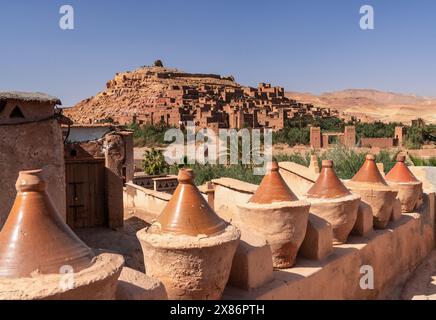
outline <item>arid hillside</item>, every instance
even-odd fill
[[[395,121],[409,123],[413,120],[419,117],[423,118],[427,123],[436,123],[436,98],[430,98],[373,90],[366,90],[351,89],[341,91],[326,93],[317,96],[309,93],[287,92],[286,96],[304,103],[310,103],[322,107],[326,107],[335,109],[346,114],[353,115],[366,122],[371,122],[377,120],[385,122]]]
[[[203,100],[214,101],[222,98],[222,92],[231,92],[233,87],[243,91],[246,87],[235,82],[233,77],[224,77],[213,74],[189,73],[177,69],[160,66],[145,66],[134,70],[116,74],[114,78],[108,81],[105,89],[94,96],[80,102],[73,107],[65,110],[65,114],[77,123],[88,123],[101,122],[112,118],[129,117],[146,113],[149,106],[162,104],[163,97],[171,96],[172,88],[186,86],[195,87],[195,91],[199,91],[208,86],[215,95],[206,94]],[[408,124],[413,120],[421,117],[428,123],[436,123],[436,98],[428,98],[410,95],[370,90],[363,90],[350,89],[336,92],[325,93],[318,96],[310,93],[286,92],[285,96],[301,103],[337,110],[341,115],[354,116],[365,122],[371,122],[378,120],[385,122],[396,121]],[[248,101],[251,97],[247,96],[243,99]],[[183,101],[178,106],[184,106]],[[238,100],[235,96],[233,99]]]
[[[213,74],[188,73],[172,68],[149,66],[145,66],[134,70],[116,74],[114,78],[106,83],[106,89],[98,93],[93,97],[83,100],[71,108],[65,109],[65,114],[77,123],[88,123],[91,121],[101,121],[109,118],[139,114],[146,111],[147,105],[151,105],[156,100],[160,98],[174,86],[224,86],[228,88],[233,87],[240,87],[232,77],[223,77]]]

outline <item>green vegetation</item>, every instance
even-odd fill
[[[411,161],[413,162],[414,166],[436,166],[436,158],[433,157],[428,159],[419,158],[419,157],[410,156]]]
[[[367,152],[358,152],[341,145],[337,145],[337,146],[318,155],[319,168],[320,167],[322,160],[328,159],[333,160],[336,173],[342,179],[349,179],[353,177],[364,163]],[[395,165],[398,151],[390,151],[382,150],[376,157],[376,162],[383,162],[385,174]],[[311,152],[307,152],[304,156],[298,153],[289,154],[289,155],[280,154],[275,157],[278,161],[291,161],[309,167]]]
[[[406,134],[404,143],[406,148],[411,149],[420,149],[424,143],[431,141],[436,142],[436,125],[427,125],[418,121],[414,126],[404,126],[403,124],[395,122],[389,123],[376,122],[372,123],[360,123],[346,122],[338,118],[333,117],[327,118],[313,118],[307,117],[301,117],[287,121],[283,129],[273,133],[273,143],[285,143],[292,147],[296,145],[308,145],[310,142],[310,131],[309,126],[315,126],[320,127],[322,132],[343,132],[345,125],[356,125],[356,136],[358,144],[361,138],[371,138],[394,137],[396,126],[403,126],[406,130]]]
[[[142,162],[142,167],[144,171],[145,174],[152,175],[158,175],[167,172],[169,167],[165,160],[165,159],[161,151],[160,151],[153,148],[151,150],[147,150],[144,155],[144,158]]]
[[[255,184],[259,184],[264,176],[253,175],[253,165],[238,164],[236,165],[227,165],[197,164],[191,165],[185,160],[185,164],[168,166],[165,161],[161,152],[157,150],[153,149],[144,154],[143,166],[145,173],[154,175],[161,174],[177,174],[179,169],[183,167],[193,169],[195,173],[195,184],[200,185],[215,178],[227,177]],[[364,163],[366,154],[365,152],[360,153],[339,145],[317,156],[321,168],[321,161],[325,159],[329,159],[333,160],[336,173],[342,179],[349,179],[353,177]],[[308,152],[303,155],[298,153],[277,155],[273,158],[278,161],[291,161],[305,166],[309,166],[311,153]],[[376,157],[376,162],[383,162],[385,174],[395,165],[398,151],[381,151]],[[420,165],[436,165],[436,159],[433,159]],[[417,158],[412,158],[412,162],[418,161]]]
[[[381,122],[376,122],[372,123],[360,123],[356,124],[356,136],[358,141],[362,138],[377,138],[390,137],[394,137],[395,129],[396,126],[402,126],[402,123],[394,123],[396,122],[386,124]]]
[[[253,169],[249,166],[241,164],[225,166],[226,165],[215,165],[207,164],[203,165],[199,164],[193,165],[171,166],[169,173],[173,174],[177,174],[179,168],[181,167],[190,168],[194,170],[195,176],[195,185],[201,185],[213,179],[224,177],[231,178],[255,184],[259,184],[264,176],[254,175],[253,173]]]

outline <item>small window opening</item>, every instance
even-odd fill
[[[11,113],[9,117],[12,118],[24,118],[24,116],[21,110],[18,106],[16,106]]]

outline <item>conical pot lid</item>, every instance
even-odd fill
[[[309,190],[306,195],[310,198],[325,198],[327,199],[343,197],[350,195],[350,191],[346,188],[342,182],[337,176],[333,168],[333,160],[323,160],[321,172],[318,178],[313,186]]]
[[[403,155],[398,155],[397,159],[397,163],[395,165],[388,173],[385,177],[387,181],[396,182],[398,183],[417,182],[419,181],[413,174],[405,163],[405,156]]]
[[[368,154],[364,163],[360,169],[356,174],[351,180],[351,181],[355,182],[370,183],[387,185],[387,184],[385,180],[381,174],[375,162],[375,156],[371,154]]]
[[[11,278],[29,277],[32,273],[45,274],[59,274],[62,267],[72,268],[72,272],[78,272],[90,266],[94,256],[90,248],[85,245],[63,221],[57,212],[46,192],[46,184],[42,177],[42,170],[20,172],[16,185],[17,195],[13,206],[5,224],[0,234],[0,277]]]
[[[272,162],[270,170],[265,176],[254,194],[249,200],[250,203],[265,204],[269,204],[274,202],[295,201],[299,199],[297,197],[287,185],[279,172],[279,167],[277,162]]]
[[[229,225],[213,211],[194,183],[194,175],[192,169],[180,169],[178,177],[179,184],[169,202],[155,222],[160,225],[160,232],[166,233],[195,236],[202,234],[207,235],[212,235],[221,232]]]

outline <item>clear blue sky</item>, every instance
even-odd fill
[[[84,0],[55,1],[41,0],[0,0],[0,90],[42,91],[60,97],[67,107],[102,90],[107,82],[117,72],[129,70],[152,62],[159,57],[165,65],[191,72],[207,72],[233,75],[240,84],[255,85],[262,81],[284,86],[288,90],[318,93],[349,88],[369,88],[430,96],[436,96],[436,1],[432,0],[335,0],[267,1],[221,0],[217,1],[197,0],[122,1]],[[64,4],[71,4],[75,10],[75,31],[66,31],[59,29],[59,7]],[[375,12],[375,30],[363,31],[359,28],[359,7],[366,4],[373,5]]]

